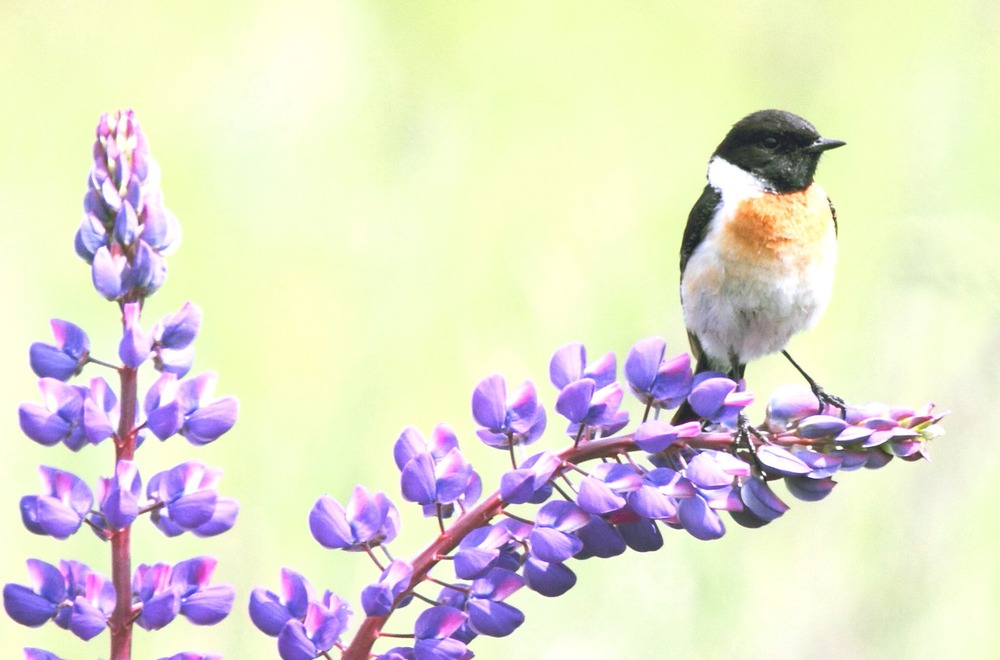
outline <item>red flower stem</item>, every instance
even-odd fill
[[[110,660],[130,660],[131,656],[133,614],[132,610],[130,525],[113,533],[111,537],[111,564],[112,582],[116,595],[116,603],[108,623],[111,633]],[[120,380],[120,418],[116,444],[116,467],[120,460],[132,460],[134,456],[137,430],[135,424],[137,409],[137,369],[123,366],[119,368]]]
[[[505,505],[497,491],[461,515],[422,551],[412,560],[413,572],[410,584],[410,589],[426,579],[429,573],[443,557],[450,554],[464,537],[476,528],[489,524],[491,520],[501,514]],[[562,451],[559,455],[564,465],[553,475],[553,479],[572,466],[582,462],[604,457],[608,458],[638,450],[630,434],[597,440],[581,442]],[[392,612],[388,615],[367,617],[361,624],[353,639],[344,651],[342,660],[367,660],[378,637],[383,635],[382,628]],[[730,449],[733,443],[733,435],[720,433],[688,439],[686,444],[703,449]],[[407,594],[409,589],[398,596],[393,604],[393,611]]]

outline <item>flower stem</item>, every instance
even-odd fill
[[[116,595],[115,607],[109,619],[109,626],[111,633],[111,660],[131,660],[132,625],[134,620],[132,609],[131,578],[131,548],[130,537],[131,525],[113,533],[111,537],[111,564],[112,582]],[[135,452],[136,436],[135,424],[137,409],[137,369],[122,366],[119,370],[120,378],[120,417],[116,447],[116,464],[122,460],[132,460]]]
[[[461,515],[423,550],[412,562],[413,572],[409,589],[397,597],[388,615],[367,617],[362,622],[350,644],[345,648],[342,660],[367,660],[377,639],[383,635],[382,628],[391,614],[413,588],[428,577],[429,572],[440,562],[442,557],[450,555],[464,537],[475,529],[488,524],[496,517],[504,513],[505,504],[497,491]],[[638,450],[631,434],[578,443],[565,449],[559,454],[563,466],[553,476],[553,480],[562,473],[578,463],[601,458],[609,458]],[[697,448],[726,449],[732,444],[732,435],[719,433],[687,439],[687,443]]]

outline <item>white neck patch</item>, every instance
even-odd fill
[[[724,204],[728,202],[732,203],[744,199],[761,196],[770,189],[760,178],[736,166],[719,156],[714,156],[709,163],[707,176],[709,184],[721,192]]]

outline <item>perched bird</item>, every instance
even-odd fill
[[[792,335],[812,326],[823,312],[831,296],[837,250],[837,218],[828,194],[813,180],[821,154],[846,142],[821,136],[811,123],[789,112],[774,109],[755,112],[736,122],[709,160],[706,186],[689,214],[680,251],[680,289],[683,314],[697,371],[720,371],[737,381],[743,378],[747,362],[780,350],[806,379],[819,400],[820,410],[829,403],[843,410],[843,401],[826,393],[784,350]],[[675,422],[697,419],[698,415],[685,403],[674,417]]]

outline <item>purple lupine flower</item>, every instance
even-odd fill
[[[166,266],[162,257],[175,249],[180,239],[180,227],[175,217],[163,207],[162,196],[159,186],[159,168],[148,153],[148,145],[133,112],[129,111],[104,114],[98,125],[88,192],[84,198],[84,215],[75,238],[75,248],[79,256],[92,265],[92,275],[95,286],[102,295],[111,300],[123,298],[136,299],[150,295],[160,287],[165,279]]]
[[[467,614],[454,607],[443,605],[438,605],[429,608],[419,615],[414,624],[414,657],[438,660],[463,660],[473,657],[465,643],[451,636],[467,621]]]
[[[571,421],[566,433],[573,437],[577,436],[583,427],[591,427],[599,429],[606,435],[611,435],[625,426],[628,422],[628,412],[618,410],[624,394],[621,385],[616,381],[598,390],[596,381],[590,378],[584,378],[569,384],[561,390],[555,405],[556,411]]]
[[[712,540],[723,537],[725,531],[725,527],[720,517],[709,505],[706,499],[700,494],[695,494],[694,496],[680,500],[678,507],[678,523],[693,536],[700,540]]]
[[[119,530],[131,524],[138,515],[139,509],[138,500],[142,490],[141,479],[136,465],[133,461],[121,459],[116,463],[115,476],[109,479],[101,478],[98,485],[97,497],[101,514],[109,529]]]
[[[66,627],[76,636],[86,641],[100,634],[107,626],[107,620],[115,607],[115,590],[110,580],[104,576],[89,570],[85,566],[68,562],[62,562],[63,569],[67,572],[68,583],[75,578],[77,582],[69,587],[68,594],[72,599],[72,607],[68,609],[70,613]],[[56,623],[62,625],[57,615]]]
[[[214,557],[202,556],[183,561],[174,566],[171,573],[171,584],[180,594],[180,614],[196,625],[213,625],[226,617],[231,610],[235,595],[235,587],[225,584],[208,584],[218,561]]]
[[[259,586],[252,591],[249,606],[249,614],[255,626],[267,635],[278,638],[279,653],[284,660],[312,659],[335,645],[350,621],[351,613],[347,603],[328,590],[321,599],[317,599],[310,583],[301,575],[291,569],[283,568],[281,572],[281,594],[276,594]]]
[[[389,614],[397,597],[409,588],[413,570],[412,565],[402,560],[393,560],[382,572],[377,583],[366,586],[362,591],[361,596],[362,606],[367,616],[384,616]]]
[[[633,437],[637,446],[644,451],[654,453],[662,451],[671,445],[685,438],[695,437],[701,433],[701,423],[696,421],[683,423],[675,426],[664,420],[650,420],[642,423],[637,427]]]
[[[802,475],[810,472],[810,467],[802,460],[790,451],[780,446],[771,444],[759,447],[755,453],[760,464],[770,472],[786,475]]]
[[[86,435],[83,425],[83,415],[84,401],[87,395],[87,388],[69,385],[53,378],[44,377],[38,381],[43,401],[41,405],[29,402],[22,403],[19,408],[19,420],[22,431],[32,440],[46,446],[51,446],[62,442],[73,451],[77,451],[87,443]]]
[[[29,627],[38,627],[55,617],[59,609],[67,599],[66,579],[61,571],[52,565],[37,559],[27,559],[29,586],[9,583],[4,586],[3,599],[6,612],[16,622]]]
[[[205,654],[193,652],[181,652],[168,657],[161,658],[158,660],[222,660],[223,656],[220,654],[209,653]]]
[[[691,480],[674,470],[664,467],[657,467],[643,474],[643,485],[628,496],[630,505],[642,515],[651,519],[664,519],[669,520],[673,518],[673,514],[669,513],[670,503],[665,505],[657,501],[657,495],[673,500],[692,497],[697,490]],[[655,490],[655,494],[648,492],[649,488]],[[657,515],[659,512],[666,515]]]
[[[810,388],[800,383],[781,385],[773,391],[767,405],[765,426],[771,433],[779,433],[789,429],[800,420],[817,413],[817,400]]]
[[[84,434],[88,442],[96,444],[113,435],[116,431],[120,416],[120,407],[116,396],[114,392],[103,378],[99,377],[91,379],[89,390],[83,403],[82,423]]]
[[[141,304],[137,303],[128,303],[123,306],[123,334],[118,351],[119,357],[126,366],[137,369],[148,357],[152,348],[153,338],[151,334],[142,330],[140,323]]]
[[[614,516],[604,516],[591,514],[589,522],[574,533],[583,543],[581,550],[574,554],[574,558],[581,559],[587,559],[593,557],[608,558],[620,555],[625,552],[627,546],[617,527],[607,521],[613,518],[617,518],[617,512]]]
[[[624,494],[641,486],[642,478],[631,465],[610,463],[603,463],[596,466],[592,472],[579,483],[576,503],[586,512],[597,515],[610,513],[623,508],[627,504]]]
[[[20,502],[22,520],[26,528],[33,533],[52,536],[58,539],[66,539],[77,531],[90,511],[93,501],[93,494],[85,482],[71,473],[45,466],[40,466],[39,471],[45,491],[41,495],[24,496]]]
[[[628,412],[618,410],[623,396],[621,385],[615,380],[616,364],[614,354],[610,352],[590,364],[586,364],[586,353],[583,344],[573,343],[562,347],[555,352],[550,362],[550,381],[560,390],[555,409],[570,421],[567,432],[571,437],[579,437],[586,427],[598,430],[604,435],[611,435],[628,424]]]
[[[258,586],[252,590],[249,605],[250,618],[256,627],[269,636],[277,637],[284,625],[292,619],[304,621],[309,602],[315,599],[315,593],[312,586],[305,577],[289,568],[281,568],[280,595]]]
[[[24,656],[25,660],[64,660],[55,654],[45,650],[36,648],[24,648]]]
[[[699,452],[692,457],[684,471],[684,476],[695,488],[694,494],[679,500],[677,510],[677,523],[693,536],[701,540],[713,540],[725,534],[725,527],[716,510],[732,511],[741,509],[743,505],[733,489],[735,481],[749,476],[751,472],[749,465],[727,452],[705,450]]]
[[[146,426],[160,439],[164,440],[178,432],[195,445],[203,445],[213,441],[231,429],[236,422],[238,411],[238,403],[234,397],[224,397],[216,400],[212,399],[217,378],[214,373],[209,372],[178,383],[176,373],[165,372],[149,390],[145,398],[144,406],[147,416]]]
[[[500,568],[493,568],[485,575],[473,581],[470,589],[466,606],[470,627],[477,633],[495,637],[507,636],[523,623],[525,617],[521,611],[502,601],[526,584],[524,578],[512,571]]]
[[[411,427],[404,429],[394,446],[394,459],[401,472],[401,484],[403,499],[423,505],[425,515],[451,516],[455,503],[470,504],[477,500],[481,492],[481,478],[464,458],[453,430],[447,424],[438,424],[435,428],[430,442],[425,442],[417,430]]]
[[[38,342],[31,344],[29,351],[29,360],[31,368],[38,377],[50,377],[64,382],[74,376],[80,374],[84,366],[89,360],[90,341],[86,333],[79,327],[67,321],[53,318],[50,323],[56,344],[51,345]]]
[[[162,628],[174,620],[178,614],[185,616],[190,622],[199,625],[215,625],[230,613],[235,594],[234,588],[230,585],[213,585],[209,583],[217,562],[213,557],[195,557],[172,566],[168,564],[140,565],[133,576],[133,589],[134,599],[141,604],[140,614],[136,621],[143,629],[154,630]]]
[[[147,486],[147,498],[165,506],[152,510],[152,521],[168,538],[189,531],[200,537],[213,536],[226,531],[233,526],[239,509],[237,501],[233,498],[219,496],[218,487],[222,474],[221,468],[209,468],[199,461],[192,460],[178,465],[167,471],[158,473],[151,478]]]
[[[176,374],[178,378],[183,378],[191,368],[194,356],[193,342],[200,328],[202,317],[202,313],[199,307],[187,301],[178,312],[165,316],[154,325],[151,333],[153,340],[152,348],[154,364],[157,370]]]
[[[753,396],[749,393],[739,389],[739,384],[719,373],[713,372],[703,372],[694,377],[692,388],[688,400],[695,412],[701,417],[715,423],[721,423],[734,429],[737,424],[737,417],[743,409],[753,401]]]
[[[556,388],[561,390],[573,382],[586,378],[594,380],[597,390],[605,387],[615,381],[616,361],[614,354],[609,352],[587,365],[585,347],[580,343],[571,343],[556,350],[551,359],[549,368],[550,380]]]
[[[496,524],[477,528],[462,538],[454,556],[454,567],[456,576],[462,579],[473,579],[481,576],[494,566],[500,557],[504,547],[510,541],[511,536],[507,526]]]
[[[437,604],[455,608],[468,614],[468,604],[470,596],[471,585],[458,583],[451,587],[443,587],[436,600]],[[462,625],[452,633],[449,637],[468,645],[480,634],[471,626],[470,618],[466,618]]]
[[[352,551],[360,551],[390,542],[396,537],[399,529],[399,514],[394,504],[381,492],[372,495],[365,487],[358,485],[354,489],[345,507],[328,495],[321,496],[314,505],[309,515],[309,527],[314,538],[324,547]]]
[[[669,359],[664,359],[666,343],[662,337],[651,337],[638,341],[631,349],[625,361],[624,374],[635,396],[644,404],[661,408],[674,408],[681,404],[690,392],[693,380],[689,354],[683,353]]]
[[[414,649],[411,647],[394,647],[377,656],[376,660],[414,660]]]
[[[172,588],[170,580],[172,567],[164,562],[151,565],[139,565],[133,575],[132,585],[133,599],[142,605],[136,623],[146,630],[158,630],[171,623],[180,611],[180,595],[177,589]]]
[[[574,503],[560,500],[545,503],[536,514],[535,524],[528,538],[528,543],[531,556],[546,562],[553,563],[564,562],[582,548],[582,542],[572,533],[581,528],[590,521],[590,516]]]
[[[278,646],[279,654],[283,660],[311,660],[328,651],[338,643],[350,620],[351,612],[346,602],[327,590],[322,601],[312,601],[308,603],[304,620],[292,619],[283,626],[278,634]]]
[[[472,405],[473,418],[484,428],[477,430],[477,434],[484,443],[494,448],[508,448],[511,443],[518,445],[528,445],[540,438],[546,426],[546,416],[544,408],[537,402],[537,395],[534,385],[531,381],[526,381],[507,397],[505,379],[497,373],[481,380],[473,392]]]
[[[505,472],[501,477],[500,488],[500,496],[506,503],[519,504],[528,502],[537,504],[546,501],[552,492],[552,486],[550,481],[553,475],[562,466],[562,460],[552,451],[546,450],[530,457],[522,463],[519,468]]]
[[[534,591],[546,597],[557,597],[562,595],[575,585],[577,580],[576,574],[562,562],[546,562],[530,556],[525,559],[524,568],[524,575],[527,586]]]
[[[784,481],[786,487],[791,494],[798,499],[811,502],[820,500],[826,497],[838,483],[829,477],[820,479],[813,479],[806,476],[789,476]],[[874,451],[872,455],[880,453]]]
[[[31,588],[15,584],[4,585],[4,607],[11,618],[26,626],[37,627],[50,620],[84,640],[90,639],[103,631],[107,624],[107,619],[115,604],[115,591],[109,580],[78,562],[62,561],[59,568],[36,559],[28,559],[28,572]]]
[[[784,514],[790,508],[773,491],[765,480],[758,476],[754,475],[744,481],[740,488],[740,497],[744,504],[743,512],[750,515],[765,524],[774,520]],[[737,512],[730,512],[739,524],[744,524],[745,517],[737,516]]]

